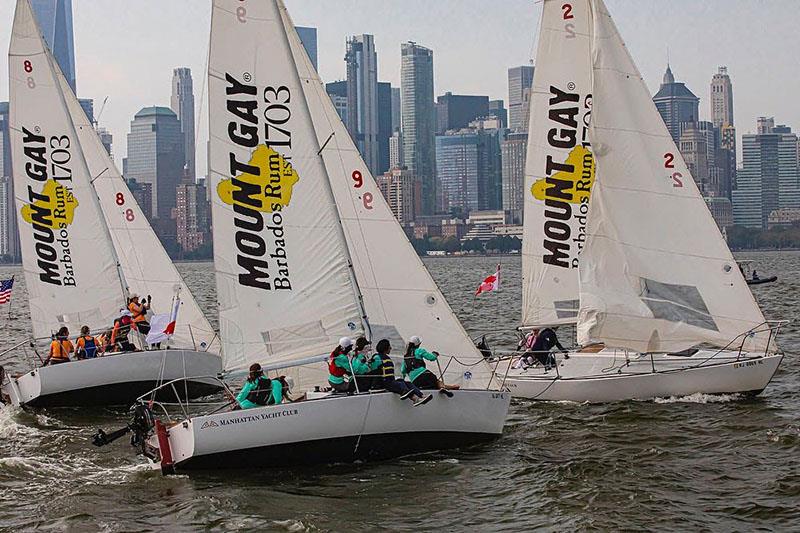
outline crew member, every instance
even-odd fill
[[[335,392],[348,392],[350,386],[347,378],[352,375],[353,371],[350,358],[347,356],[352,350],[354,343],[353,339],[349,337],[342,337],[336,347],[331,353],[328,361],[329,373],[328,381]]]
[[[151,296],[148,296],[147,299],[140,303],[138,294],[132,293],[129,298],[128,309],[131,314],[135,329],[145,336],[150,332],[150,325],[147,319],[147,313],[151,306]]]
[[[370,354],[371,344],[369,340],[362,336],[356,339],[354,353],[351,362],[353,373],[353,378],[350,382],[349,392],[365,392],[371,389],[376,378],[380,373],[380,359]]]
[[[410,381],[421,389],[439,389],[440,392],[450,397],[454,396],[451,391],[461,388],[457,385],[447,385],[442,381],[432,372],[426,368],[425,360],[433,361],[437,361],[438,357],[438,352],[429,352],[421,347],[421,339],[417,336],[412,336],[407,345],[403,363],[401,370],[403,377],[407,375]]]
[[[236,399],[239,408],[244,409],[248,409],[263,406],[280,404],[284,398],[288,399],[289,381],[285,376],[273,379],[264,376],[261,366],[257,362],[250,366],[248,377]]]
[[[561,345],[555,332],[555,328],[546,328],[539,330],[532,330],[536,333],[535,340],[524,356],[530,357],[531,355],[547,369],[556,364],[555,358],[550,352],[552,348],[557,347],[564,355],[565,359],[569,359],[568,351]]]
[[[52,365],[69,362],[70,361],[69,356],[74,351],[74,347],[72,343],[69,339],[69,332],[67,326],[62,326],[58,331],[54,339],[51,343],[48,356],[43,364],[48,365]]]
[[[394,363],[389,355],[391,351],[391,347],[390,343],[387,339],[383,339],[376,345],[376,353],[373,357],[373,360],[377,360],[379,365],[378,369],[380,373],[375,379],[373,386],[374,389],[384,389],[399,395],[401,399],[411,399],[415,407],[429,402],[432,398],[431,394],[424,396],[417,386],[410,382],[395,378]]]
[[[81,335],[76,341],[76,357],[79,359],[84,359],[95,358],[100,350],[101,343],[94,337],[90,335],[90,327],[85,325],[81,329]]]
[[[119,318],[115,320],[111,338],[111,345],[118,347],[120,351],[135,351],[136,347],[130,342],[128,336],[133,325],[132,314],[129,310],[123,309]]]

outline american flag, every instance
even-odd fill
[[[5,280],[0,281],[0,304],[4,304],[9,303],[11,299],[12,289],[14,281],[13,276],[11,279]]]

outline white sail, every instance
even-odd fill
[[[302,45],[286,10],[281,4],[285,27],[306,97],[324,162],[332,186],[368,319],[373,344],[384,337],[391,340],[395,355],[401,355],[407,338],[413,335],[421,336],[426,347],[457,358],[448,364],[444,357],[442,367],[447,366],[446,376],[449,381],[475,387],[487,387],[492,375],[491,370],[471,341],[413,248],[385,200],[336,111]]]
[[[664,123],[654,105],[649,92],[602,0],[592,0],[594,24],[593,61],[594,109],[590,133],[599,171],[590,202],[589,236],[580,260],[580,290],[579,343],[601,341],[611,346],[646,352],[677,351],[703,343],[723,346],[765,321]],[[768,338],[754,337],[752,347],[764,348]]]
[[[305,99],[276,1],[244,2],[233,0],[213,1],[209,75],[210,160],[215,258],[224,367],[229,370],[247,367],[252,361],[267,364],[293,361],[329,352],[341,335],[357,335],[365,330],[358,294],[334,200]]]
[[[170,313],[174,297],[178,296],[181,303],[180,314],[169,345],[218,353],[220,346],[217,336],[152,229],[81,107],[65,80],[61,77],[61,86],[104,217],[112,239],[128,290],[141,296],[153,295],[152,308],[154,313]]]
[[[588,133],[592,110],[591,59],[590,55],[592,23],[588,0],[577,0],[568,3],[545,0],[543,8],[532,89],[524,190],[524,225],[522,254],[523,276],[522,326],[570,324],[577,322],[578,304],[578,257],[586,242],[587,215],[595,168]]]
[[[100,222],[102,215],[81,148],[62,90],[62,75],[42,37],[28,0],[17,0],[9,56],[10,98],[10,126],[14,185],[24,268],[34,337],[46,337],[63,325],[67,326],[72,334],[77,334],[81,326],[87,325],[94,330],[109,326],[125,303],[124,288],[107,228]]]

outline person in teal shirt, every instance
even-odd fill
[[[417,336],[412,336],[409,340],[401,369],[402,375],[408,377],[409,381],[421,389],[438,389],[442,393],[452,398],[453,394],[450,390],[455,390],[459,389],[459,385],[446,385],[443,381],[439,380],[435,374],[426,368],[425,361],[437,361],[439,353],[435,352],[430,352],[421,347],[421,339]]]
[[[240,392],[236,398],[239,408],[244,409],[249,409],[269,405],[276,405],[281,403],[288,391],[286,379],[282,377],[273,379],[264,376],[260,364],[255,363],[249,368],[250,372]]]
[[[354,354],[351,360],[354,379],[350,380],[350,387],[349,392],[366,392],[372,388],[375,381],[375,377],[380,374],[381,363],[379,358],[370,354],[372,343],[363,336],[356,339]]]
[[[350,388],[349,378],[351,377],[354,371],[349,355],[352,350],[354,343],[352,338],[348,337],[342,337],[336,347],[332,352],[328,360],[329,374],[328,381],[334,391],[339,392],[349,392]]]

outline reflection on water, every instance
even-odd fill
[[[95,427],[117,427],[128,420],[124,410],[84,409],[26,411],[0,408],[0,530],[25,528],[192,531],[202,527],[229,530],[342,531],[466,529],[472,527],[482,531],[517,531],[537,528],[618,530],[623,529],[675,530],[682,529],[742,530],[760,527],[783,530],[800,530],[800,400],[797,393],[800,345],[800,326],[794,322],[783,331],[780,340],[788,355],[773,383],[756,400],[702,395],[648,402],[589,405],[514,401],[503,438],[487,446],[446,454],[433,454],[376,464],[338,465],[308,469],[208,473],[164,478],[130,454],[124,443],[97,450],[88,443]],[[502,258],[502,291],[472,298],[478,283],[493,270],[499,258],[426,259],[426,263],[471,336],[486,334],[495,348],[514,348],[513,329],[520,317],[520,258]],[[768,318],[794,318],[800,277],[800,253],[750,253],[741,257],[756,260],[761,275],[778,274],[780,282],[752,288]],[[28,323],[21,268],[0,268],[0,279],[14,273],[19,277],[9,317],[7,307],[0,307],[0,347],[24,340]],[[209,263],[181,264],[179,268],[216,327],[214,276]],[[0,362],[22,370],[34,353],[17,351],[0,356]]]

